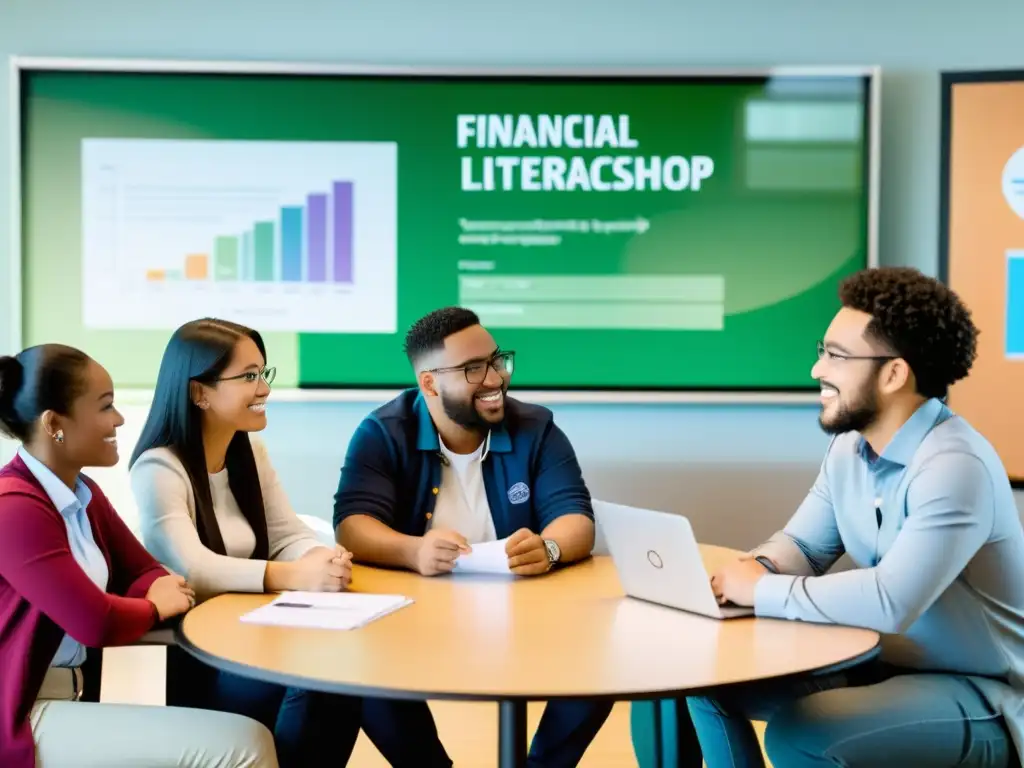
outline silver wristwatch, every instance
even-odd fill
[[[549,569],[554,568],[561,558],[561,551],[559,546],[555,541],[548,539],[543,539],[546,550],[549,564]]]

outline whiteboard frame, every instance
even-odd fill
[[[10,131],[11,203],[9,313],[11,353],[21,350],[24,336],[22,290],[23,285],[21,143],[21,82],[23,73],[34,71],[80,71],[157,73],[313,75],[328,76],[363,75],[419,77],[441,76],[484,77],[504,76],[523,77],[745,77],[786,76],[825,77],[830,76],[867,77],[870,84],[868,138],[868,267],[878,267],[880,158],[881,66],[780,66],[758,67],[563,67],[436,66],[224,60],[195,60],[108,58],[26,57],[10,56]],[[797,405],[816,403],[819,397],[815,392],[640,390],[516,390],[521,399],[545,403],[656,403]],[[293,402],[376,402],[390,398],[399,390],[385,389],[294,389],[275,390],[275,398]],[[151,396],[150,390],[119,390],[119,395],[140,402]]]

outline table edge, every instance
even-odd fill
[[[432,700],[477,702],[578,700],[599,701],[638,701],[668,699],[703,695],[743,685],[801,679],[815,675],[832,674],[869,661],[879,655],[881,648],[881,635],[876,632],[875,644],[865,652],[836,663],[786,674],[773,675],[694,688],[677,689],[673,688],[630,692],[618,691],[612,692],[512,694],[474,692],[460,693],[437,691],[424,691],[330,682],[272,671],[225,659],[200,648],[187,639],[182,621],[174,629],[176,645],[201,662],[221,671],[264,682],[311,691],[368,698],[423,701]]]

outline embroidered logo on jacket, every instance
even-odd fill
[[[520,504],[526,502],[530,497],[530,490],[527,484],[521,482],[517,482],[508,489],[507,495],[511,504]]]

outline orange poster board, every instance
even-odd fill
[[[979,329],[978,357],[970,376],[952,389],[948,403],[994,445],[1016,485],[1024,485],[1024,71],[1018,72],[959,73],[943,75],[943,116],[940,274],[968,306]]]

